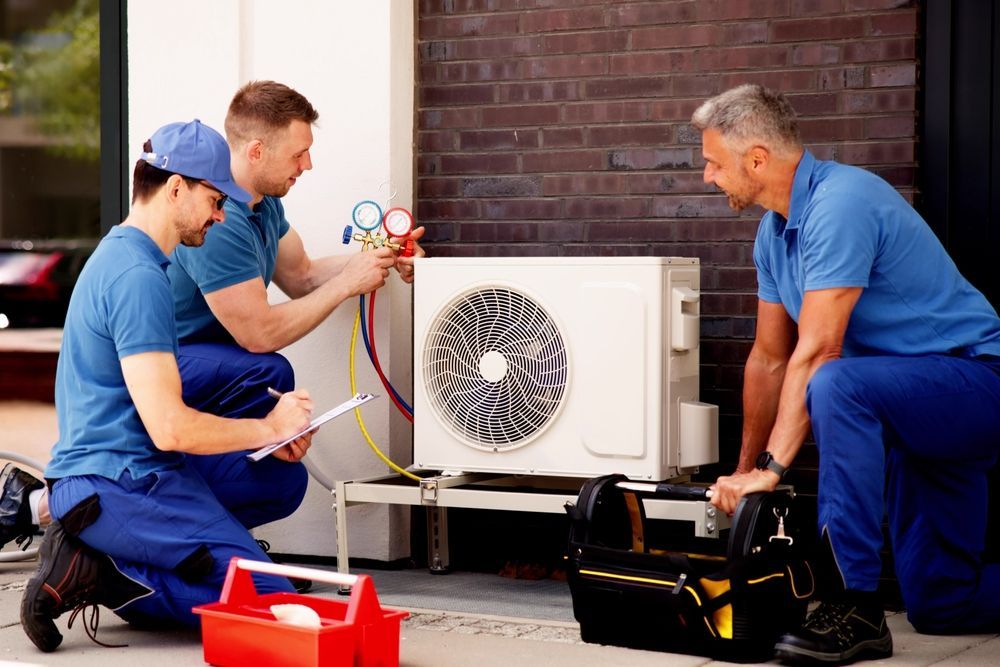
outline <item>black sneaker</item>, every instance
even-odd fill
[[[53,620],[66,611],[73,611],[73,619],[85,606],[101,604],[115,610],[151,592],[148,588],[122,574],[107,555],[101,554],[67,533],[59,521],[53,521],[47,529],[40,550],[40,568],[29,581],[22,599],[20,616],[23,629],[35,645],[46,653],[56,649],[62,641],[62,637]]]
[[[865,659],[879,659],[891,657],[893,652],[892,638],[881,605],[863,605],[852,602],[823,602],[809,615],[801,629],[781,636],[775,647],[777,657],[784,662],[791,664],[814,665],[839,665]]]
[[[12,463],[7,463],[0,473],[0,548],[12,540],[26,550],[37,530],[31,519],[31,513],[28,497],[31,492],[44,488],[44,483],[28,473],[18,468]]]

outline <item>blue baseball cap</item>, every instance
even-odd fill
[[[150,139],[152,151],[141,153],[140,158],[156,168],[187,177],[206,181],[227,195],[240,202],[248,202],[253,198],[233,180],[230,164],[230,150],[224,138],[217,131],[195,119],[187,123],[178,122],[166,125],[157,130]]]

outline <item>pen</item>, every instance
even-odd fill
[[[276,399],[280,399],[284,393],[278,391],[271,387],[267,387],[267,391],[268,395]]]

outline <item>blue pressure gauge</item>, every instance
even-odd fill
[[[363,200],[354,207],[352,214],[352,218],[355,224],[361,229],[366,231],[370,231],[378,228],[382,221],[382,211],[378,204],[370,200]]]

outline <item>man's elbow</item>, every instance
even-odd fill
[[[245,332],[242,334],[234,334],[234,339],[239,346],[250,353],[259,354],[263,354],[277,351],[278,347],[274,345],[274,341],[264,332]]]

